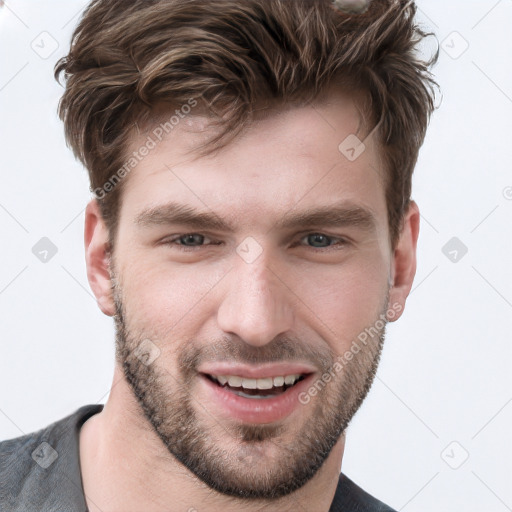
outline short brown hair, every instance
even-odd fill
[[[364,95],[365,124],[375,127],[387,178],[386,195],[391,244],[395,245],[410,198],[412,174],[434,105],[434,82],[429,68],[437,61],[439,49],[429,60],[420,60],[417,44],[428,35],[415,23],[416,5],[410,0],[372,0],[364,12],[354,13],[342,8],[343,0],[98,0],[93,0],[86,9],[74,33],[69,54],[58,61],[55,67],[56,80],[64,72],[66,88],[59,105],[59,116],[64,122],[67,143],[89,172],[91,191],[101,189],[125,162],[134,124],[149,119],[159,105],[173,107],[197,98],[210,116],[221,116],[223,131],[214,141],[218,148],[224,135],[233,136],[249,122],[258,104],[271,103],[283,106],[290,103],[312,101],[329,87],[338,83]],[[122,185],[121,181],[112,191],[97,198],[113,244],[116,234]]]

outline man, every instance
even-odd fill
[[[190,511],[392,511],[340,473],[347,427],[371,387],[382,349],[386,322],[400,318],[415,275],[419,209],[410,199],[411,176],[433,107],[433,85],[428,62],[421,62],[414,50],[424,34],[414,24],[415,5],[408,1],[374,0],[364,10],[329,0],[153,0],[94,0],[86,10],[74,34],[70,52],[56,67],[56,77],[64,72],[67,82],[59,110],[70,146],[88,169],[94,197],[86,208],[85,243],[88,278],[102,313],[114,317],[116,328],[116,364],[111,392],[106,405],[89,405],[35,433],[0,443],[2,489],[0,510],[117,512]]]

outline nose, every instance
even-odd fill
[[[283,275],[279,274],[274,268],[269,268],[268,260],[261,254],[256,261],[249,263],[240,258],[235,263],[235,267],[229,272],[222,300],[217,313],[217,320],[219,328],[225,332],[236,335],[246,343],[255,346],[263,346],[270,342],[277,336],[286,332],[292,328],[293,318],[292,300],[294,296],[287,285]]]

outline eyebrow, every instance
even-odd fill
[[[274,228],[285,229],[293,229],[317,226],[332,227],[356,227],[368,231],[375,231],[377,224],[375,216],[369,209],[352,203],[343,202],[335,204],[317,207],[293,213],[288,213],[274,225]],[[136,216],[134,221],[136,225],[143,228],[158,225],[170,225],[177,224],[200,230],[212,230],[232,233],[236,231],[235,226],[228,221],[221,218],[216,213],[200,211],[190,206],[176,202],[171,202],[164,204],[146,208]]]

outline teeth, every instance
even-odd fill
[[[296,375],[287,375],[289,376],[285,376],[284,381],[285,384],[290,385],[294,383],[296,379]]]
[[[229,376],[228,378],[227,376],[229,386],[234,387],[241,387],[242,385],[242,378],[237,376]]]
[[[263,390],[267,389],[271,389],[273,386],[273,379],[271,378],[260,378],[262,379],[257,379],[257,388]]]
[[[231,387],[238,388],[267,390],[276,387],[281,387],[284,385],[292,386],[301,376],[301,374],[294,374],[290,375],[255,379],[251,378],[244,378],[237,376],[226,375],[212,376],[215,379],[222,385],[228,384]]]
[[[281,377],[274,377],[273,381],[273,385],[276,387],[278,387],[283,386],[285,381],[285,377],[279,376]]]
[[[257,379],[242,379],[242,387],[246,389],[257,389]]]

